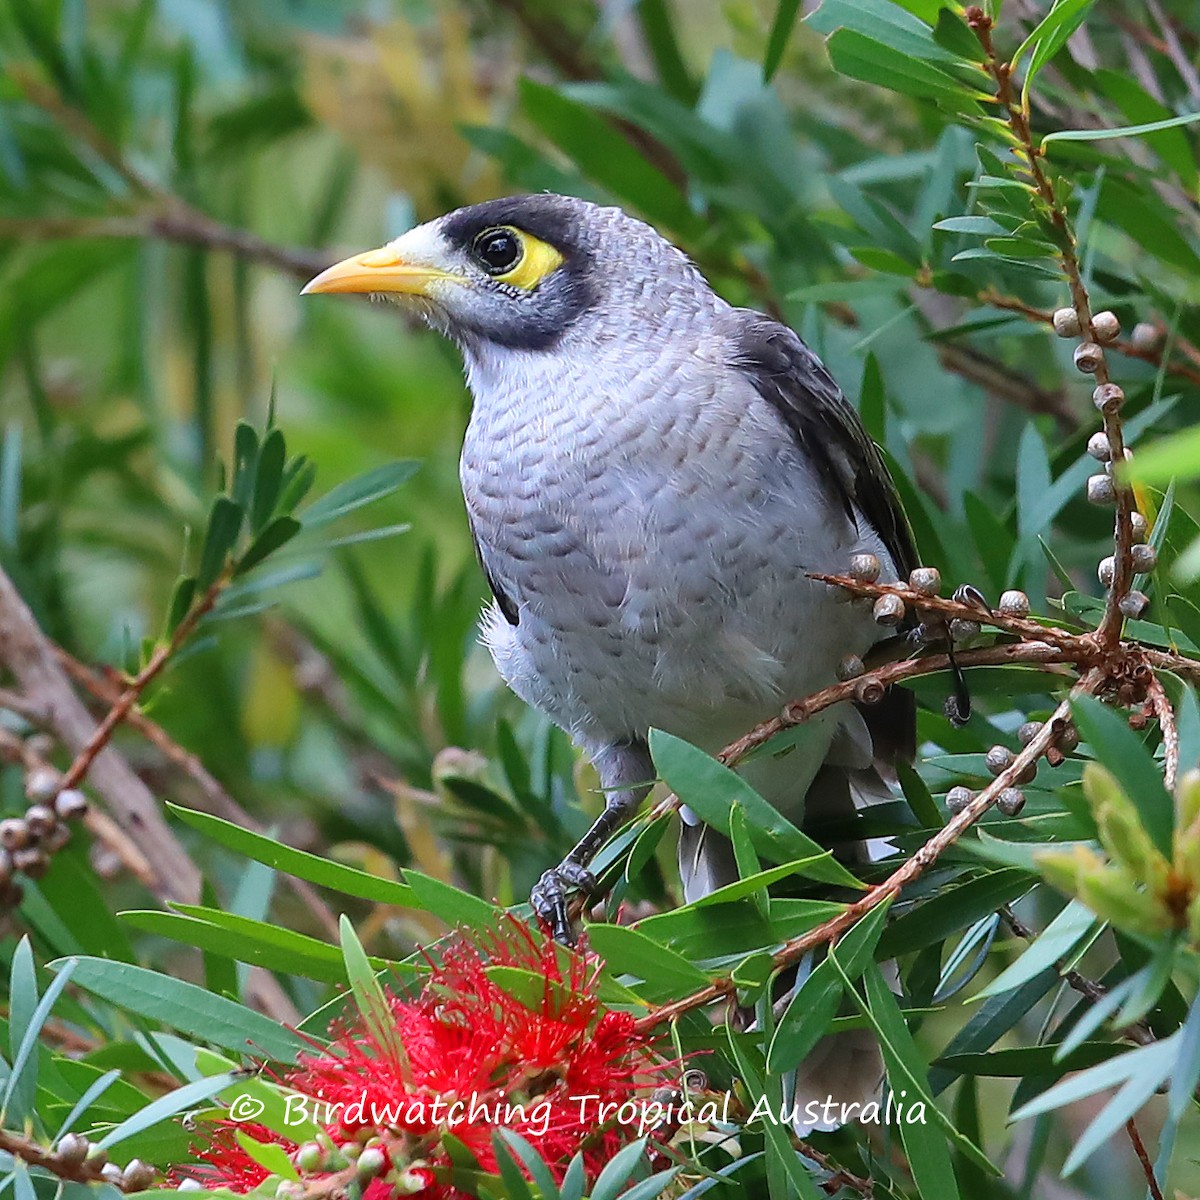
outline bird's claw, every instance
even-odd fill
[[[568,891],[576,890],[590,896],[596,892],[597,884],[595,876],[583,866],[567,858],[555,868],[546,871],[531,891],[531,903],[536,915],[550,925],[555,940],[566,945],[574,945],[574,939],[567,902]]]

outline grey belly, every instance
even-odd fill
[[[862,539],[843,515],[831,513],[811,496],[766,491],[754,478],[729,481],[728,486],[681,488],[678,481],[624,473],[617,479],[578,478],[556,498],[546,493],[498,496],[464,478],[468,506],[488,574],[516,603],[520,619],[514,627],[496,610],[485,619],[485,638],[501,674],[518,695],[544,711],[588,748],[660,727],[713,749],[778,709],[780,701],[830,683],[840,657],[865,650],[879,633],[868,614],[807,577],[807,572],[839,570],[860,547],[880,552],[873,533]]]

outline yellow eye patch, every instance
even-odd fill
[[[500,282],[526,290],[532,290],[564,262],[564,257],[554,246],[535,237],[527,232],[511,228],[506,229],[516,240],[520,253],[514,265],[502,273],[492,276]]]

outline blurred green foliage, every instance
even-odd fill
[[[293,852],[209,818],[171,819],[208,881],[198,906],[165,914],[139,884],[74,843],[29,890],[13,924],[32,933],[38,963],[79,952],[159,969],[283,1016],[316,1010],[344,970],[321,913],[275,881],[275,869],[336,891],[372,953],[393,961],[455,922],[480,919],[462,893],[403,891],[427,876],[504,905],[522,902],[536,876],[574,842],[601,801],[565,738],[501,689],[474,631],[484,594],[463,517],[454,463],[469,407],[453,351],[388,310],[299,301],[299,284],[322,265],[460,204],[515,190],[556,189],[625,205],[683,246],[728,299],[780,315],[820,353],[890,457],[926,563],[991,595],[1019,586],[1053,619],[1094,621],[1101,607],[1094,564],[1111,550],[1111,514],[1084,502],[1087,438],[1099,426],[1086,382],[1047,317],[1070,298],[1055,260],[1062,236],[1019,188],[965,11],[928,0],[827,0],[813,12],[794,3],[373,0],[9,0],[0,11],[0,559],[48,635],[82,662],[136,670],[181,577],[197,569],[229,450],[273,420],[317,471],[313,494],[375,498],[346,508],[332,533],[290,539],[210,616],[149,692],[145,712]],[[908,891],[877,949],[902,960],[910,1038],[893,1051],[937,1093],[954,1083],[950,1150],[904,1142],[912,1175],[848,1132],[827,1139],[834,1159],[896,1196],[1047,1197],[1083,1123],[1077,1110],[1007,1131],[1006,1111],[1050,1112],[1036,1097],[1074,1066],[1105,1067],[1099,1017],[1074,1059],[1055,1052],[1086,1011],[1050,967],[1063,956],[1125,992],[1124,1019],[1171,1038],[1156,1084],[1195,1065],[1194,979],[1039,888],[1031,856],[1004,846],[1094,838],[1076,758],[1052,775],[1043,765],[1018,825],[987,818],[987,837],[957,850]],[[1196,403],[1200,380],[1200,223],[1195,126],[1168,123],[1200,107],[1195,5],[1062,2],[1053,12],[1009,0],[994,34],[1007,57],[1034,31],[1020,64],[1046,163],[1073,227],[1094,310],[1113,310],[1125,331],[1109,366],[1127,394],[1126,440],[1162,442],[1138,464],[1138,497],[1161,555],[1137,637],[1195,655],[1200,642]],[[944,719],[945,677],[917,680],[923,753],[899,800],[872,818],[909,853],[940,823],[946,789],[986,778],[983,754],[1055,705],[1046,674],[1020,668],[973,671],[976,718],[961,730]],[[169,989],[131,1015],[118,1011],[129,980],[83,960],[56,1013],[97,1042],[76,1071],[46,1043],[47,1132],[104,1069],[190,1077],[187,1046],[163,1026],[235,1052],[214,1021],[182,1022],[197,993]],[[628,968],[643,998],[664,999],[642,957],[665,945],[703,973],[752,957],[812,922],[811,910],[782,907],[709,925],[691,909],[649,917],[634,936],[597,924],[595,945]],[[667,909],[675,898],[662,822],[642,822],[606,855],[615,899]],[[1093,1131],[1074,1194],[1123,1198],[1144,1185],[1126,1147]],[[211,794],[132,729],[116,742],[159,797],[211,809]],[[1170,1103],[1151,1100],[1143,1132],[1163,1129],[1160,1177],[1193,1192],[1200,1178],[1173,1141],[1178,1125],[1194,1141],[1194,1113],[1173,1081]],[[905,1021],[873,966],[869,942],[851,967],[866,978],[863,1019],[893,1034]],[[736,1046],[712,1072],[767,1078],[812,1031],[786,1027],[756,1065]],[[1058,933],[1022,959],[1004,941],[997,906],[1020,899],[1025,921]],[[11,958],[13,1027],[28,1028],[37,971],[27,943]],[[1190,689],[1173,680],[1186,768],[1200,757],[1200,710]],[[760,1132],[745,1138],[767,1155],[744,1176],[789,1195],[781,1148]],[[186,1136],[159,1125],[128,1143],[159,1163],[185,1154]],[[117,1123],[145,1103],[143,1091],[122,1080],[90,1116]],[[968,1009],[959,993],[1008,964],[1007,984]],[[22,773],[0,774],[5,811],[23,812]],[[1113,142],[1095,132],[1148,123],[1156,129]],[[1006,1181],[986,1171],[971,1140],[1008,1167]],[[684,1029],[689,1047],[714,1043],[705,1021]],[[640,873],[618,868],[633,840]],[[1162,754],[1154,734],[1135,754]]]

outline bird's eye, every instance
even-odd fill
[[[521,260],[523,251],[520,239],[514,231],[503,228],[488,229],[477,236],[472,247],[474,255],[487,272],[496,276],[505,274],[514,268]]]

